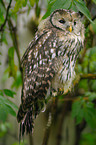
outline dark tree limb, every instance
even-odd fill
[[[32,145],[33,145],[33,140],[31,132],[29,135],[29,144]]]
[[[81,74],[80,77],[80,79],[90,79],[91,80],[96,79],[96,74]]]
[[[45,131],[43,139],[43,141],[42,145],[48,145],[48,142],[51,129],[53,122],[54,118],[57,108],[58,97],[53,97],[53,99],[51,103],[51,108],[50,106],[51,109],[49,113],[47,125]]]
[[[21,69],[20,59],[21,61],[20,57],[20,53],[18,45],[17,34],[16,30],[17,32],[16,27],[14,27],[12,22],[9,18],[8,23],[8,24],[11,36],[13,41],[13,45],[16,51],[17,57],[18,57],[19,67]]]
[[[62,110],[61,114],[62,114],[59,122],[59,126],[57,136],[57,141],[56,145],[61,145],[62,137],[62,131],[63,127],[64,119],[69,110],[68,111],[69,107],[69,101],[66,103],[65,101],[64,103],[61,110]]]
[[[81,121],[83,122],[78,125],[76,125],[76,136],[75,145],[80,145],[81,133],[86,126],[86,122],[85,121]]]
[[[45,131],[42,145],[47,145],[48,143],[50,133],[52,122],[52,116],[50,111],[49,114],[48,121]]]
[[[67,97],[69,98],[65,97],[64,99],[60,99],[60,102],[65,101],[63,102],[73,101],[71,102],[78,101],[81,99],[77,97]],[[88,97],[83,97],[83,100],[88,100]]]
[[[4,23],[1,25],[0,30],[1,31],[3,31],[4,26],[5,26],[8,19],[9,11],[9,10],[11,6],[12,0],[10,0],[9,4],[6,10],[6,15]],[[3,5],[4,7],[4,2],[2,1],[1,1]]]
[[[89,20],[88,22],[85,26],[86,29],[90,24],[91,22]],[[96,18],[96,14],[92,19],[93,22]]]

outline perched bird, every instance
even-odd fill
[[[80,51],[84,44],[84,26],[81,21],[80,14],[71,10],[60,9],[56,9],[50,16],[44,20],[42,20],[35,35],[34,39],[30,43],[22,58],[21,62],[21,66],[23,69],[23,74],[24,78],[23,81],[23,85],[21,99],[21,104],[17,115],[17,119],[20,124],[20,134],[23,136],[25,132],[29,133],[33,131],[34,124],[34,120],[36,117],[40,112],[43,107],[44,102],[46,97],[55,93],[56,91],[58,95],[59,90],[61,90],[65,92],[72,89],[72,83],[75,78],[75,72],[74,67]]]

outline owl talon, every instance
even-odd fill
[[[61,94],[65,93],[64,92],[64,89],[60,88],[58,88],[58,92]]]

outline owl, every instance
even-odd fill
[[[80,51],[83,47],[84,43],[84,26],[81,21],[81,17],[80,17],[79,13],[75,12],[71,10],[60,9],[56,9],[50,16],[44,20],[41,21],[39,25],[38,30],[35,35],[34,39],[30,43],[22,58],[21,62],[21,66],[23,70],[23,85],[21,97],[21,104],[17,115],[17,119],[20,124],[20,133],[22,137],[26,131],[26,133],[31,133],[33,130],[34,124],[34,120],[43,108],[45,100],[49,95],[53,96],[56,91],[57,95],[61,89],[64,93],[65,92],[72,89],[72,83],[75,78],[75,69],[74,71],[76,61],[78,57]]]

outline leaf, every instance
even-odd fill
[[[7,132],[10,128],[11,130],[11,126],[10,123],[6,122],[1,122],[0,125],[0,138],[4,136]]]
[[[69,8],[71,4],[71,0],[65,1],[67,0],[63,0],[59,1],[61,0],[56,0],[56,1],[51,8],[51,14],[54,10],[62,8],[64,9],[68,9]]]
[[[3,96],[3,92],[4,91],[0,90],[0,95]]]
[[[6,34],[7,34],[5,30],[2,35],[2,42],[3,42],[7,45],[8,45],[7,38],[6,39]]]
[[[14,9],[12,11],[13,13],[17,13],[21,7],[22,5],[22,1],[18,0],[17,0],[15,4]]]
[[[3,103],[2,105],[0,101],[0,120],[3,122],[5,122],[7,118],[8,114],[6,111],[6,107]]]
[[[15,94],[16,96],[16,93],[8,89],[7,89],[2,90],[4,91],[5,95],[13,98],[14,96]]]
[[[84,91],[88,91],[88,84],[87,80],[82,80],[80,81],[78,86],[79,86],[80,89],[81,87]]]
[[[78,114],[81,108],[81,103],[80,105],[79,101],[77,101],[73,103],[72,106],[72,117],[76,117]]]
[[[84,118],[85,120],[91,128],[95,128],[96,126],[96,111],[94,107],[94,104],[90,102],[86,103],[86,104],[83,109],[84,113]]]
[[[13,82],[12,86],[10,87],[14,88],[14,87],[18,89],[22,84],[22,80],[20,71],[17,71],[16,78]]]
[[[48,6],[47,11],[43,17],[41,18],[43,19],[47,18],[51,13],[51,8],[53,4],[54,4],[56,0],[52,0],[48,2]]]
[[[18,109],[18,108],[15,104],[4,97],[2,96],[0,96],[0,120],[4,122],[5,122],[8,114],[11,114],[12,116],[16,116],[16,111],[15,113],[14,109]]]
[[[8,56],[13,59],[14,57],[14,47],[10,47],[8,51]]]
[[[80,144],[81,145],[96,145],[96,133],[89,131],[91,132],[87,131],[90,133],[82,133]]]
[[[96,0],[92,0],[93,1],[96,5]]]
[[[48,7],[47,11],[43,17],[43,19],[44,19],[50,15],[54,10],[59,9],[68,9],[69,8],[71,4],[71,0],[65,1],[67,0],[60,0],[62,1],[58,0],[51,0],[53,1],[49,1],[48,6]]]
[[[18,108],[13,102],[2,96],[0,96],[0,104],[3,104],[8,105],[13,108],[17,110],[18,110]]]
[[[92,84],[92,90],[96,92],[96,80],[91,80]]]
[[[16,113],[13,108],[9,105],[6,104],[7,112],[11,114],[12,116],[16,117]]]
[[[81,0],[73,0],[74,3],[78,10],[82,13],[88,18],[90,22],[92,22],[91,18],[90,13],[84,2]]]
[[[0,8],[0,25],[4,23],[4,17],[2,12]]]
[[[89,101],[89,103],[87,100],[87,102],[84,100],[83,99],[82,97],[80,101],[77,101],[72,104],[72,117],[75,117],[76,119],[76,123],[79,124],[84,118],[87,123],[91,128],[95,128],[96,126],[96,110],[93,103]]]
[[[35,3],[35,0],[29,0],[31,6],[33,7]]]
[[[27,0],[15,0],[16,2],[13,10],[12,11],[13,13],[17,13],[18,12],[20,8],[25,7],[27,4]]]
[[[14,63],[14,47],[10,47],[8,51],[9,61],[9,76],[15,77],[13,78],[16,79],[17,67]]]
[[[22,0],[22,4],[24,8],[27,4],[27,0]]]
[[[96,99],[96,93],[94,92],[87,92],[86,91],[85,96],[90,97],[88,98],[90,102],[91,101],[92,101]],[[96,87],[96,86],[95,85],[95,87]]]
[[[0,97],[0,98],[3,102],[5,104],[9,105],[13,108],[17,110],[18,110],[18,108],[13,102],[9,100],[4,97]]]
[[[96,35],[96,20],[95,18],[94,23],[92,23],[92,28]]]
[[[73,103],[72,106],[72,116],[73,118],[76,117],[76,123],[79,124],[83,119],[83,117],[84,113],[83,115],[82,105],[81,101],[77,101]]]

